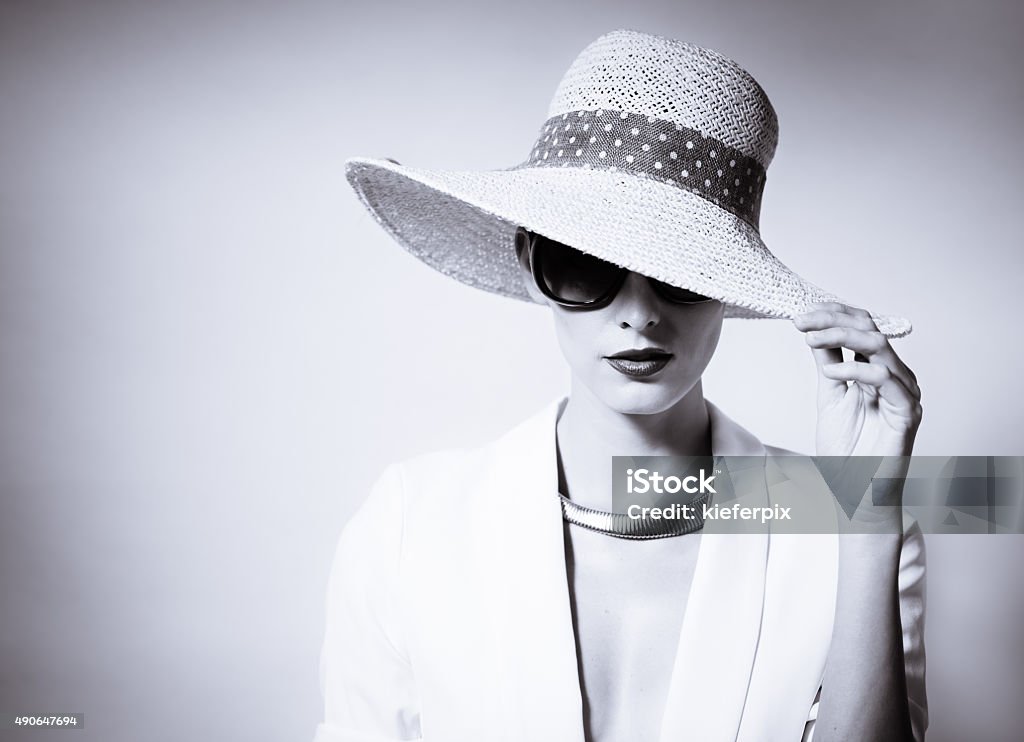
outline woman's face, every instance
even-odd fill
[[[661,298],[645,277],[631,272],[611,303],[601,309],[583,310],[562,307],[541,293],[530,272],[528,256],[525,251],[519,255],[524,281],[531,296],[552,308],[558,342],[576,380],[582,383],[607,406],[623,414],[655,414],[671,408],[693,389],[700,379],[717,346],[721,331],[724,310],[722,302],[712,301],[695,304],[673,304]]]

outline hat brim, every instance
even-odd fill
[[[812,302],[845,301],[798,276],[770,252],[755,229],[738,217],[695,194],[669,184],[627,173],[594,168],[528,167],[489,171],[444,171],[413,169],[385,160],[354,158],[346,163],[346,178],[374,217],[410,253],[437,270],[473,287],[530,302],[514,250],[514,232],[518,225],[651,278],[722,300],[726,317],[790,319],[806,310]],[[912,328],[907,318],[871,313],[879,330],[891,339],[909,334]]]

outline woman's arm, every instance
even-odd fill
[[[904,655],[905,633],[901,619],[901,557],[905,544],[902,519],[902,474],[888,471],[879,478],[894,485],[885,501],[892,507],[876,508],[866,517],[881,520],[873,523],[856,522],[850,532],[839,534],[839,571],[835,622],[814,735],[815,742],[830,740],[901,741],[914,739]],[[883,456],[883,466],[905,467],[922,417],[921,394],[916,378],[875,325],[868,312],[836,303],[825,303],[794,320],[797,328],[804,332],[818,368],[817,452],[819,456]],[[844,360],[843,348],[853,351],[853,360]],[[910,644],[923,650],[919,636]],[[853,521],[861,521],[861,515],[854,511]]]
[[[899,561],[898,587],[903,656],[909,711],[914,740],[923,742],[928,723],[927,698],[925,678],[926,660],[924,642],[925,584],[926,555],[924,537],[919,525],[912,521],[905,530]],[[802,742],[817,742],[821,738],[815,736],[822,692],[820,688],[810,711]]]
[[[822,692],[814,738],[816,742],[861,740],[879,742],[913,740],[903,649],[898,580],[902,534],[849,533],[840,535],[838,589],[835,622],[830,652],[822,683]]]

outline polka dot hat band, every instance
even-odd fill
[[[431,170],[404,166],[385,158],[353,158],[346,163],[346,176],[360,199],[386,231],[413,255],[442,273],[474,287],[505,296],[530,301],[514,248],[514,232],[519,225],[644,275],[721,300],[726,318],[791,318],[816,301],[836,301],[857,305],[822,289],[792,271],[768,249],[759,231],[761,197],[778,138],[777,117],[764,91],[744,69],[719,53],[688,43],[623,29],[599,37],[579,54],[561,80],[525,161],[506,169],[473,171]],[[910,333],[912,324],[903,317],[871,312],[878,329],[891,338]]]
[[[581,110],[555,117],[547,121],[525,167],[564,166],[598,167],[640,174],[691,191],[743,219],[756,229],[759,221],[760,200],[766,170],[754,159],[703,132],[649,116],[632,113],[598,109],[594,111]]]

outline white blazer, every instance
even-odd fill
[[[555,429],[561,398],[496,440],[481,447],[428,454],[388,467],[341,535],[329,581],[326,629],[319,671],[326,713],[316,732],[315,742],[375,742],[422,739],[431,742],[584,742],[583,709],[566,567],[562,516],[558,498]],[[661,732],[661,742],[800,741],[813,722],[833,625],[837,577],[836,535],[703,534],[682,627]],[[898,574],[908,688],[915,737],[921,741],[927,721],[923,649],[924,551],[919,528],[906,535]],[[713,455],[761,456],[778,454],[709,403]],[[775,466],[764,501],[783,501],[811,483],[794,482]]]

